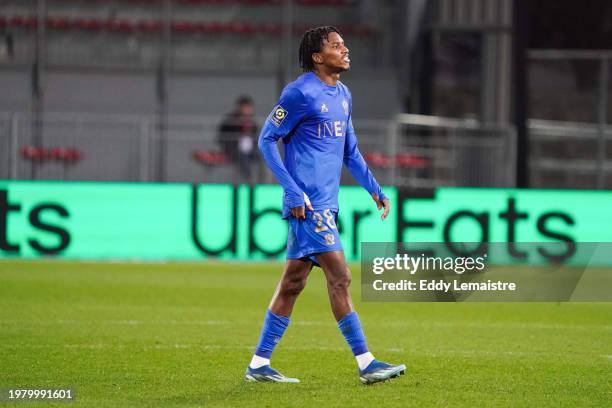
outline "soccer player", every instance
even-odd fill
[[[304,73],[284,88],[278,103],[269,116],[260,134],[259,147],[267,164],[283,187],[283,218],[289,221],[286,266],[267,311],[260,339],[253,357],[245,373],[245,380],[253,382],[300,382],[294,378],[289,378],[270,367],[271,354],[287,328],[296,299],[305,286],[309,274],[314,265],[320,266],[325,274],[332,311],[344,336],[357,360],[360,382],[368,384],[396,377],[404,373],[406,365],[391,365],[375,359],[367,346],[359,318],[353,307],[349,290],[351,278],[336,225],[339,187],[342,165],[346,164],[353,176],[371,195],[379,210],[384,208],[380,219],[385,220],[389,211],[389,201],[367,166],[359,150],[351,119],[352,100],[350,90],[339,81],[340,74],[350,68],[349,51],[337,29],[329,26],[309,30],[302,36],[299,52],[299,61]],[[285,151],[284,161],[280,156],[276,142],[282,138]]]

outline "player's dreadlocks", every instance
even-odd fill
[[[312,54],[321,51],[323,44],[323,39],[327,40],[330,33],[335,32],[341,35],[338,29],[332,26],[323,26],[321,27],[313,28],[303,34],[300,44],[299,53],[299,63],[304,72],[315,71],[314,62],[312,59]]]

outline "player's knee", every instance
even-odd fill
[[[290,296],[297,296],[302,292],[306,285],[306,279],[299,277],[294,278],[284,279],[282,284],[281,291],[283,295]]]
[[[328,284],[332,290],[340,292],[344,291],[348,291],[351,281],[351,273],[347,270],[341,273],[335,274],[333,278],[329,280]]]

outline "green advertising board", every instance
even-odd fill
[[[255,186],[122,183],[68,182],[31,182],[1,181],[0,186],[0,257],[25,257],[53,256],[71,259],[94,259],[195,260],[209,257],[243,260],[283,259],[288,226],[281,218],[281,187],[274,185]],[[376,213],[375,204],[364,190],[358,187],[344,187],[340,194],[339,228],[348,258],[357,259],[361,240],[383,241],[393,238],[396,222],[394,213],[383,224]],[[389,191],[390,199],[395,200],[395,191]]]
[[[280,216],[282,191],[278,185],[250,186],[134,183],[16,181],[0,181],[0,257],[36,258],[46,255],[69,259],[166,260],[195,260],[212,257],[237,260],[283,259],[288,225]],[[439,188],[429,197],[415,197],[392,188],[384,188],[391,201],[391,213],[384,222],[367,192],[357,186],[343,186],[340,191],[339,228],[347,259],[359,261],[361,242],[390,242],[395,241],[426,242],[460,241],[465,242],[612,242],[612,192],[455,188]]]

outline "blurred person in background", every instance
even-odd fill
[[[236,100],[235,109],[226,116],[219,126],[218,135],[218,142],[220,147],[229,160],[238,165],[242,181],[251,181],[253,163],[255,159],[255,143],[258,131],[257,125],[254,119],[254,104],[252,98],[247,95],[243,95]]]

